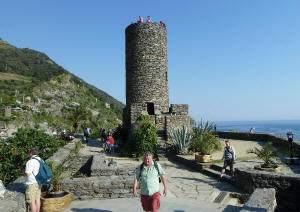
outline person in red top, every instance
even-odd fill
[[[109,151],[110,153],[113,152],[114,148],[114,138],[111,136],[110,135],[108,139],[109,143]]]
[[[143,23],[143,19],[140,15],[137,22],[139,23]]]

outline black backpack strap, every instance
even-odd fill
[[[229,152],[233,157],[233,153],[234,152],[230,151],[231,147],[229,148],[225,147],[227,152]]]
[[[156,169],[159,175],[160,175],[160,174],[157,162],[153,160],[155,169]],[[140,169],[139,180],[141,177],[142,171],[144,167],[144,162],[140,165]]]
[[[140,169],[139,180],[141,178],[143,167],[144,169],[144,162],[140,165]]]
[[[160,176],[160,174],[157,162],[156,161],[152,161],[154,162],[154,166],[158,173]]]

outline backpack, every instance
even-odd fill
[[[157,162],[153,160],[155,169],[156,169],[158,173],[160,176],[160,174]],[[144,161],[140,166],[140,171],[139,180],[141,177],[142,171],[144,167],[145,163],[144,165]],[[161,184],[161,179],[159,175],[159,184],[160,182]]]
[[[37,184],[44,185],[49,184],[50,181],[52,177],[52,173],[51,170],[47,164],[42,160],[36,159],[38,158],[32,158],[34,159],[38,161],[39,161],[40,165],[39,171],[37,175],[35,176],[36,180],[39,183]]]

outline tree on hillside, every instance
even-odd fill
[[[70,120],[74,129],[74,133],[76,133],[78,129],[79,123],[88,119],[92,115],[90,110],[89,110],[85,107],[81,105],[79,105],[69,110],[68,117],[67,115],[68,120]]]

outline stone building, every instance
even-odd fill
[[[9,118],[11,115],[12,111],[11,106],[5,106],[4,109],[4,117],[5,117]]]
[[[147,22],[145,23],[134,23],[128,26],[125,31],[126,37],[126,106],[123,112],[123,123],[125,128],[132,134],[133,125],[141,114],[147,115],[156,125],[158,129],[159,140],[163,142],[168,140],[168,134],[172,128],[184,126],[190,126],[190,118],[188,115],[188,104],[173,104],[169,107],[168,74],[167,39],[167,32],[165,27],[158,23]]]

